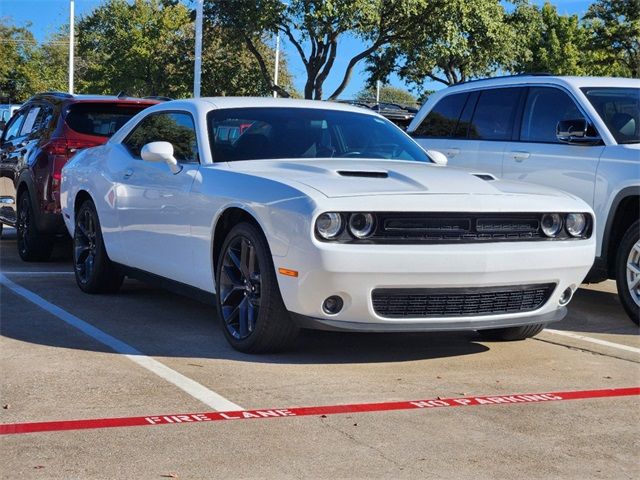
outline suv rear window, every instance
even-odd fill
[[[105,137],[110,137],[132,117],[150,105],[123,105],[104,103],[78,103],[70,106],[65,120],[67,125],[73,130],[82,134]]]

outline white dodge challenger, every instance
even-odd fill
[[[498,180],[487,174],[469,172],[439,165],[407,135],[381,116],[357,107],[324,102],[228,97],[166,102],[145,110],[129,121],[107,144],[78,153],[64,168],[61,189],[63,217],[74,242],[74,264],[77,283],[87,293],[116,292],[126,276],[158,281],[186,293],[199,293],[214,298],[224,334],[234,348],[248,352],[274,351],[290,344],[301,327],[374,332],[477,330],[486,339],[515,340],[534,336],[549,323],[564,318],[567,303],[593,263],[595,251],[593,212],[586,203],[568,194],[538,186]]]

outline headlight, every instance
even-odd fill
[[[351,234],[355,237],[359,239],[363,239],[369,237],[373,232],[375,223],[374,222],[374,216],[370,213],[355,213],[350,215],[349,222],[349,230]]]
[[[571,213],[566,215],[565,222],[566,229],[569,234],[574,237],[579,237],[583,235],[586,229],[587,223],[585,215],[580,213]]]
[[[342,216],[338,213],[331,212],[327,213],[323,213],[316,219],[316,232],[322,237],[326,239],[332,239],[336,237],[341,233],[343,225]]]
[[[562,217],[558,214],[543,214],[541,222],[541,226],[543,233],[549,237],[555,237],[559,234],[562,229]]]

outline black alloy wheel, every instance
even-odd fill
[[[231,229],[224,240],[216,266],[216,301],[218,313],[225,336],[232,347],[240,351],[250,353],[262,353],[278,351],[287,348],[295,339],[299,329],[293,321],[282,300],[268,243],[262,232],[255,224],[241,223]]]
[[[260,268],[256,256],[256,249],[249,238],[242,236],[237,236],[228,244],[224,254],[220,282],[220,298],[223,320],[227,329],[232,336],[239,340],[245,339],[251,335],[255,328],[260,309],[261,291],[261,281]]]
[[[17,245],[19,255],[23,261],[45,261],[50,258],[53,248],[53,238],[38,232],[35,223],[35,218],[32,204],[28,191],[23,191],[18,199],[18,203],[16,227]]]
[[[124,277],[108,257],[105,249],[99,219],[94,205],[91,200],[86,200],[77,211],[73,242],[73,257],[76,282],[80,289],[87,293],[114,293],[119,289],[123,281]]]

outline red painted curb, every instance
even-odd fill
[[[212,421],[241,420],[342,414],[450,407],[500,405],[522,403],[539,403],[572,400],[589,399],[640,395],[640,387],[560,392],[535,393],[493,396],[471,396],[452,398],[442,398],[408,401],[289,408],[285,409],[269,409],[223,412],[186,413],[139,417],[129,417],[20,423],[0,424],[0,435],[55,431],[137,426],[149,426],[166,424],[197,423]]]

